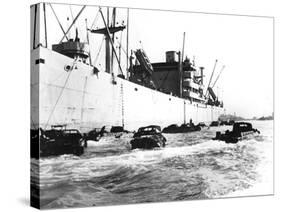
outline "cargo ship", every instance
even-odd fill
[[[99,8],[98,15],[104,25],[93,28],[87,28],[87,38],[84,42],[80,39],[77,21],[87,6],[82,6],[72,23],[66,28],[60,21],[51,3],[39,3],[31,6],[31,55],[30,59],[31,69],[31,129],[49,129],[54,125],[65,125],[72,129],[77,129],[81,132],[85,132],[105,126],[109,128],[113,126],[120,126],[124,129],[133,131],[140,127],[153,124],[163,127],[173,124],[182,124],[191,121],[195,124],[201,122],[209,123],[217,119],[223,112],[223,102],[218,99],[209,80],[208,86],[204,85],[204,67],[198,67],[189,58],[184,55],[184,48],[180,51],[171,51],[163,52],[166,56],[166,62],[151,63],[143,48],[128,50],[128,38],[125,46],[126,59],[121,61],[120,48],[116,48],[116,35],[124,31],[128,33],[129,18],[121,24],[117,24],[115,20],[118,8]],[[89,40],[89,36],[103,36],[105,48],[104,59],[105,66],[104,70],[94,64]],[[48,44],[48,31],[46,10],[53,14],[63,34],[63,38],[58,43]],[[74,31],[72,38],[69,32]],[[125,69],[121,62],[125,63]]]

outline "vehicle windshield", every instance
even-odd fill
[[[147,127],[145,128],[141,128],[140,127],[139,132],[154,132],[159,133],[160,132],[159,128],[153,127]]]

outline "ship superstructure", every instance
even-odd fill
[[[174,123],[179,124],[185,123],[191,119],[194,123],[215,121],[223,111],[223,105],[211,87],[204,87],[204,68],[196,66],[188,57],[184,57],[184,51],[166,51],[166,62],[151,63],[143,48],[128,50],[128,38],[125,47],[126,59],[121,61],[121,44],[116,47],[116,35],[124,31],[128,32],[128,18],[126,24],[116,24],[116,8],[107,8],[107,15],[100,7],[98,12],[103,24],[101,27],[87,28],[87,40],[83,42],[79,36],[78,28],[74,25],[87,6],[82,6],[76,17],[66,30],[59,21],[52,4],[41,3],[31,6],[31,115],[32,128],[48,128],[56,124],[63,124],[86,132],[94,128],[100,128],[104,126],[121,126],[126,129],[133,130],[145,125],[155,124],[163,127]],[[50,50],[47,44],[47,29],[45,13],[47,6],[54,14],[63,33],[62,39],[57,43],[53,44]],[[105,43],[105,66],[104,71],[92,61],[91,48],[89,41],[89,36],[99,36],[103,36]],[[75,32],[75,36],[68,35],[71,29]],[[42,42],[41,35],[45,33],[45,43]],[[44,27],[39,25],[43,23]]]

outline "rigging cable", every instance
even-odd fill
[[[222,73],[223,69],[224,71],[225,66],[223,66],[215,81],[212,87],[210,88],[213,88],[216,84],[219,78]]]
[[[89,59],[90,65],[92,65],[91,50],[90,46],[89,33],[87,27],[88,29],[87,19],[85,19],[86,29],[86,34],[88,35],[86,35],[88,46],[89,44]]]
[[[68,40],[68,39],[67,35],[62,26],[53,8],[51,4],[49,2],[49,5],[51,8],[53,12],[58,23],[60,27],[63,32],[63,33],[67,40]]]
[[[69,5],[69,7],[71,15],[72,21],[74,21],[74,17],[73,12],[71,5]],[[75,30],[76,28],[78,30],[80,35],[84,34],[82,33],[81,30],[79,26],[77,27],[76,23],[74,23]]]
[[[213,70],[209,81],[205,95],[206,96],[207,95],[208,89],[209,88],[213,77],[214,71],[215,71],[218,60],[216,58]]]
[[[121,48],[121,49],[124,53],[126,55],[127,59],[130,59],[129,55],[127,58],[127,55],[126,50],[122,47],[121,42],[116,43],[119,44]]]
[[[93,66],[94,68],[96,64],[100,54],[104,41],[104,36],[101,43],[101,44],[99,48],[98,53],[94,61]]]
[[[93,27],[98,19],[99,11],[98,11],[95,18],[94,19],[94,20],[90,28],[91,31],[93,29]]]
[[[74,65],[75,65],[78,58],[77,57],[74,61],[72,66],[68,73],[67,77],[63,86],[59,95],[53,108],[47,121],[44,129],[46,129],[52,116],[59,101],[62,95],[68,81],[74,67]]]
[[[70,30],[77,20],[83,11],[86,7],[85,4],[76,16],[72,23],[69,27],[68,29],[62,38],[59,43],[63,43],[62,42],[66,36],[67,32],[68,34]]]
[[[70,13],[71,13],[72,21],[74,20],[73,12],[71,6],[72,5],[69,5]],[[74,25],[75,29],[76,27],[76,22]]]
[[[123,31],[121,31],[120,36],[120,41],[118,42],[119,46],[118,49],[119,47],[119,61],[121,65],[121,55],[122,41],[122,35]]]
[[[109,38],[110,44],[111,42],[112,49],[116,58],[121,74],[123,75],[123,73],[121,65],[116,52],[115,49],[114,44],[110,35],[110,32],[107,24],[106,23],[105,19],[103,15],[101,7],[100,8],[99,10],[103,20],[105,27],[107,31],[107,35]]]

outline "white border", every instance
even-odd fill
[[[29,204],[29,39],[29,5],[38,2],[33,0],[28,1],[22,0],[9,0],[1,2],[1,26],[1,37],[0,41],[1,53],[0,89],[1,93],[1,112],[0,121],[1,125],[0,154],[1,160],[0,189],[1,211],[28,211],[35,210],[28,206]],[[149,210],[166,211],[185,211],[189,210],[196,211],[277,211],[280,199],[280,154],[278,150],[280,149],[280,134],[278,130],[280,126],[279,110],[280,106],[280,98],[278,94],[280,90],[280,59],[280,39],[281,35],[280,30],[280,7],[277,0],[262,0],[258,1],[250,0],[194,0],[190,1],[184,0],[172,0],[168,1],[152,0],[95,0],[68,0],[67,3],[104,5],[171,10],[180,10],[204,12],[237,14],[271,16],[275,16],[275,60],[275,143],[275,196],[238,198],[177,202],[145,204],[118,206],[99,207],[78,209],[82,211],[113,211],[132,211],[137,212]],[[52,0],[52,2],[66,2],[66,0]],[[68,209],[68,211],[77,211],[77,209]]]

